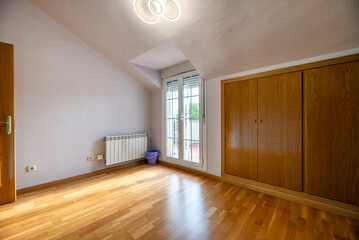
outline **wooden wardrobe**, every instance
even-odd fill
[[[297,196],[299,203],[304,198],[353,210],[359,213],[359,166],[359,54],[313,63],[222,81],[222,177],[242,183],[239,185],[258,186],[259,190],[264,188]]]
[[[226,145],[225,152],[226,156],[225,167],[226,173],[271,184],[301,191],[302,189],[302,97],[301,93],[302,81],[300,72],[290,73],[251,80],[235,82],[225,85],[225,127]]]
[[[307,70],[303,72],[304,88],[304,122],[305,158],[306,192],[316,195],[352,204],[359,205],[359,96],[359,61]]]

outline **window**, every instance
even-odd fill
[[[186,165],[189,165],[203,169],[205,167],[203,146],[204,139],[204,114],[203,87],[204,83],[199,74],[195,71],[172,77],[164,80],[163,85],[164,118],[163,145],[165,148],[165,153],[162,160],[169,161]]]
[[[166,156],[174,158],[178,158],[178,151],[179,133],[178,116],[179,112],[178,105],[178,96],[179,98],[178,89],[178,80],[173,80],[166,83],[166,147]]]

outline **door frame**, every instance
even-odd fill
[[[207,171],[207,155],[206,142],[207,126],[206,122],[205,87],[206,87],[204,79],[201,76],[196,70],[183,73],[163,79],[162,82],[162,95],[161,99],[162,103],[162,153],[161,160],[171,163],[195,169]],[[199,135],[200,137],[199,141],[200,147],[200,164],[190,162],[183,160],[183,121],[179,119],[179,157],[178,159],[166,156],[166,148],[167,144],[166,137],[166,127],[167,123],[166,118],[166,83],[174,80],[178,80],[178,94],[179,104],[178,109],[180,114],[182,112],[183,104],[182,92],[183,88],[183,78],[195,75],[197,74],[199,75],[199,83],[200,87],[199,91],[200,107],[200,121],[199,119],[200,125],[199,129],[200,131]]]

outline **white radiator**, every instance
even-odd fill
[[[144,133],[142,134],[121,135],[117,136],[105,136],[105,143],[106,153],[105,157],[106,161],[105,160],[106,165],[110,165],[128,161],[136,159],[144,158],[147,150],[147,139],[148,133]]]

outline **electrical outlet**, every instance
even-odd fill
[[[27,172],[31,172],[36,171],[36,165],[30,165],[32,166],[27,166]]]
[[[104,159],[103,156],[103,154],[98,154],[97,157],[98,162],[99,161]]]
[[[93,161],[97,160],[97,156],[88,156],[87,159],[87,161]]]

